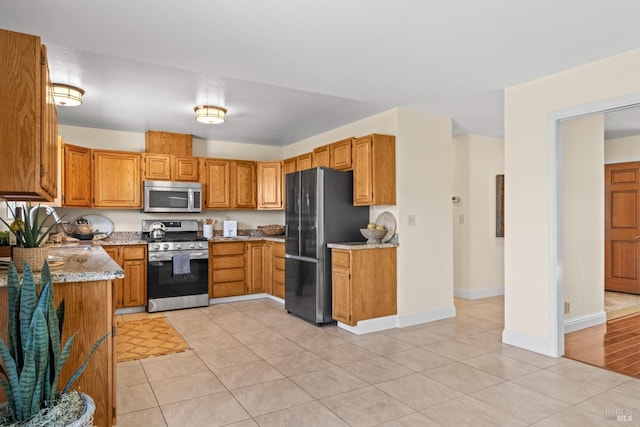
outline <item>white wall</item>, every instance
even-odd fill
[[[503,336],[504,342],[554,356],[562,355],[561,337],[557,337],[557,307],[553,305],[562,293],[557,287],[557,281],[562,273],[562,266],[557,264],[556,245],[556,165],[555,124],[550,122],[561,111],[571,110],[590,112],[594,110],[586,104],[608,105],[603,100],[625,97],[631,99],[640,92],[640,49],[506,89],[505,94],[505,174],[508,179],[505,192],[505,329]],[[558,225],[557,235],[562,236],[562,226]]]
[[[453,205],[454,264],[455,296],[472,299],[504,294],[504,238],[496,236],[496,175],[504,173],[504,142],[500,139],[476,135],[463,135],[453,138],[454,167],[453,180],[453,195],[460,197],[460,202]]]
[[[382,211],[391,211],[398,222],[397,230],[400,240],[398,251],[398,304],[399,324],[403,326],[455,315],[453,304],[453,253],[451,211],[451,179],[452,175],[451,130],[451,118],[403,109],[393,109],[293,144],[285,148],[285,158],[311,151],[315,147],[353,136],[358,137],[373,133],[396,135],[397,206],[371,206],[370,217],[373,221]],[[416,226],[407,226],[409,214],[416,216]]]
[[[143,213],[138,210],[116,209],[57,208],[59,212],[66,215],[64,219],[72,221],[81,215],[90,213],[104,215],[114,223],[114,231],[140,231],[142,219],[164,218],[168,219],[191,218],[212,218],[216,220],[215,229],[222,230],[222,221],[226,219],[238,220],[238,229],[255,229],[258,225],[279,224],[284,224],[284,211],[205,210],[200,214],[155,214]],[[145,133],[126,132],[61,125],[58,132],[66,143],[93,148],[141,152],[145,152]],[[197,156],[241,159],[248,160],[270,160],[283,158],[284,154],[282,147],[215,141],[207,141],[194,138],[193,143],[193,154]]]
[[[605,164],[628,162],[635,161],[640,161],[640,135],[636,135],[628,137],[609,139],[605,141]]]
[[[561,122],[563,157],[563,191],[564,269],[564,300],[570,302],[571,310],[565,317],[565,323],[572,324],[571,331],[606,322],[604,308],[604,116],[600,114]]]

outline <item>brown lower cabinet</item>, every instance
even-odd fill
[[[358,321],[397,314],[397,252],[395,247],[390,248],[360,249],[356,250],[332,249],[332,316],[334,320],[353,326],[357,325]]]
[[[105,245],[103,248],[123,269],[126,276],[122,279],[117,279],[113,280],[113,301],[115,309],[133,307],[146,306],[147,302],[147,297],[146,293],[147,285],[147,245],[132,245],[110,246]]]
[[[245,252],[245,242],[209,242],[209,297],[213,298],[243,295],[246,293]]]
[[[275,242],[273,244],[273,283],[272,294],[277,297],[284,299],[285,295],[285,243]]]

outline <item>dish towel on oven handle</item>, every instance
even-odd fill
[[[188,253],[178,253],[174,254],[172,258],[173,266],[173,274],[174,276],[178,275],[182,275],[191,274],[190,265],[190,257]]]

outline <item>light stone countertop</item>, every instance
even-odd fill
[[[328,248],[336,249],[351,250],[363,250],[384,248],[397,247],[400,245],[397,243],[385,243],[369,244],[365,242],[345,242],[341,243],[331,243],[327,244]]]
[[[108,255],[100,245],[90,243],[86,243],[53,245],[49,247],[49,255],[55,257],[61,257],[65,263],[60,266],[51,268],[51,275],[54,283],[69,282],[82,282],[91,281],[110,280],[124,277],[124,272],[120,266]],[[7,270],[0,270],[0,287],[6,286],[7,282]],[[40,272],[35,272],[34,277],[38,283],[40,277]]]

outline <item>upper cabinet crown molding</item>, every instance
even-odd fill
[[[45,46],[41,44],[40,37],[4,30],[0,30],[0,91],[2,98],[0,105],[0,115],[2,122],[0,129],[0,151],[3,157],[3,166],[0,170],[0,198],[11,200],[53,201],[57,196],[58,161],[57,154],[57,114],[50,80]]]

